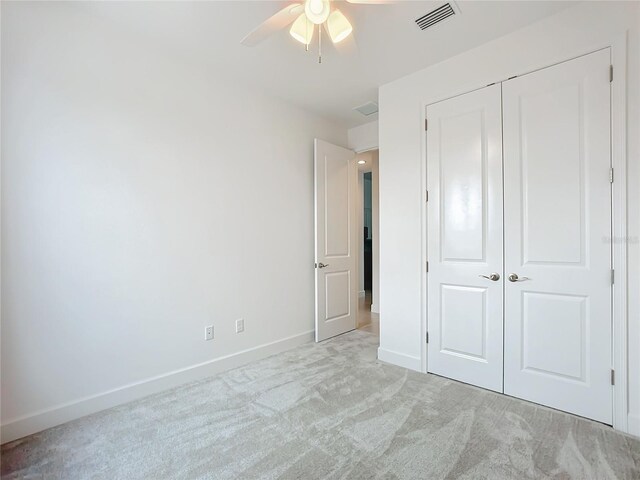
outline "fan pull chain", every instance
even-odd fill
[[[308,37],[308,23],[306,20],[305,25],[305,33]],[[309,52],[309,43],[306,43],[305,41],[305,51],[308,52]]]
[[[318,63],[321,64],[322,62],[322,39],[321,41],[322,35],[322,27],[320,23],[318,26],[318,45],[319,49],[318,54]]]

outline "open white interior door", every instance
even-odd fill
[[[314,143],[315,177],[315,253],[316,291],[315,306],[316,342],[356,329],[357,301],[357,246],[355,198],[357,186],[355,155],[353,151],[316,139]]]

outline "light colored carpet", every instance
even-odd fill
[[[529,478],[640,479],[640,441],[590,421],[434,376],[421,374],[376,361],[376,336],[356,331],[320,344],[309,344],[226,373],[75,421],[2,446],[2,478],[75,479],[306,479],[524,479]]]

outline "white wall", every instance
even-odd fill
[[[629,430],[640,435],[640,306],[640,211],[637,207],[640,203],[640,85],[639,4],[635,2],[585,2],[572,7],[552,17],[470,51],[381,87],[379,94],[380,112],[380,194],[381,344],[379,355],[381,359],[420,370],[424,339],[421,323],[425,302],[423,297],[425,277],[423,260],[424,238],[424,179],[423,128],[424,106],[435,101],[583,54],[606,45],[628,30],[628,67],[627,78],[628,100],[628,219],[629,335]]]
[[[313,136],[346,145],[346,129],[290,105],[221,80],[219,72],[169,56],[140,37],[84,15],[76,3],[2,4],[2,425],[3,441],[259,356],[311,339],[314,315],[313,224]],[[215,341],[205,342],[203,330],[208,323],[215,326]],[[245,333],[235,335],[234,320],[245,319]]]
[[[348,129],[348,148],[349,148],[357,152],[363,152],[374,149],[377,149],[379,145],[378,132],[378,120]]]

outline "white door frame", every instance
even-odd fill
[[[627,126],[626,115],[627,31],[604,44],[597,44],[583,50],[568,58],[553,58],[545,65],[537,65],[525,72],[515,73],[522,75],[607,48],[611,48],[611,60],[614,70],[613,80],[611,84],[611,161],[615,177],[612,186],[612,239],[613,267],[615,271],[615,280],[612,298],[612,350],[613,354],[612,363],[616,380],[613,389],[613,427],[618,430],[629,433],[628,416],[628,375],[627,330],[628,326],[627,307],[627,229],[626,130]],[[421,198],[422,264],[426,267],[427,257],[427,215],[426,194],[427,182],[426,133],[424,129],[421,138],[421,170],[422,194]],[[428,276],[425,268],[422,268],[421,303],[421,368],[423,373],[427,373],[427,346],[426,342],[427,322],[427,286]],[[483,84],[460,91],[455,91],[422,102],[421,107],[423,118],[419,121],[423,124],[427,106],[434,103],[487,86]],[[499,78],[496,82],[504,81],[508,78]]]

